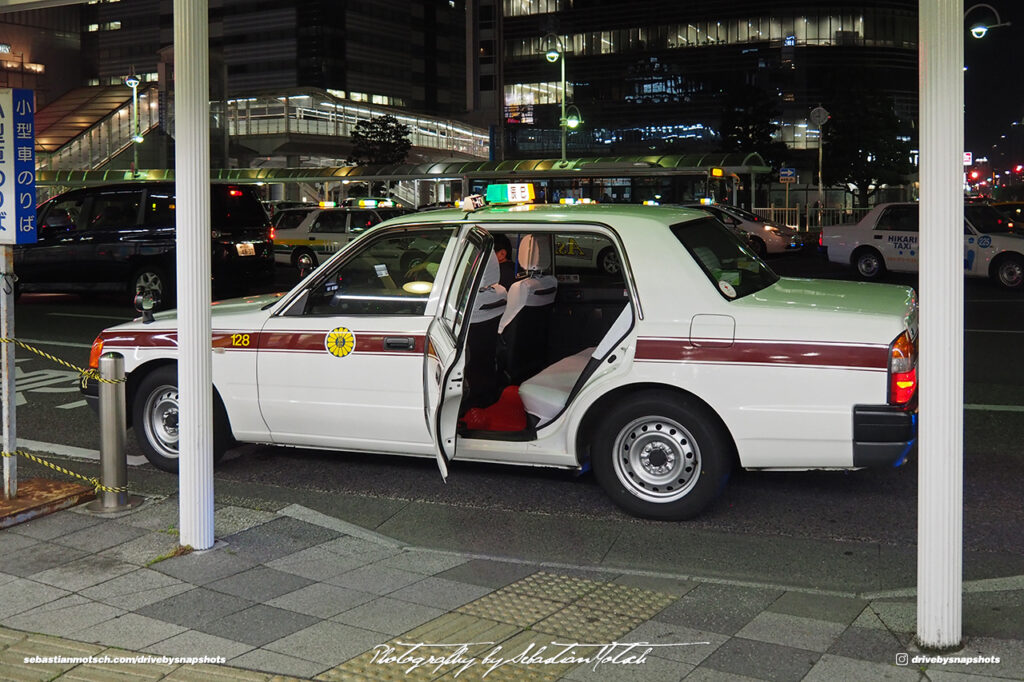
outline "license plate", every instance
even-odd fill
[[[236,246],[237,254],[240,256],[255,256],[255,246],[251,243],[237,243]]]

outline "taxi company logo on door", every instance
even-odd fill
[[[332,330],[326,335],[325,342],[325,347],[328,352],[337,357],[345,357],[354,350],[355,344],[355,336],[350,330],[344,327],[339,327]]]
[[[889,235],[887,241],[899,247],[907,247],[916,246],[918,239],[916,235]]]

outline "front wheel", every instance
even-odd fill
[[[614,408],[605,415],[595,433],[591,453],[595,476],[606,492],[617,505],[637,516],[666,520],[683,520],[697,515],[715,499],[731,473],[734,451],[731,439],[716,415],[696,400],[661,391],[652,391],[635,397]]]
[[[767,258],[768,253],[766,244],[763,240],[755,236],[749,237],[749,242],[756,255],[763,260]]]
[[[300,249],[295,252],[292,258],[293,265],[297,268],[300,277],[304,277],[318,266],[318,260],[316,255],[310,249]]]
[[[1012,290],[1018,290],[1024,287],[1024,258],[1016,254],[1009,253],[1002,256],[995,265],[994,272],[995,278],[1001,287]]]
[[[867,281],[876,281],[880,279],[884,276],[886,269],[882,255],[876,250],[872,248],[862,248],[854,253],[853,258],[853,264],[860,278]]]
[[[170,285],[170,280],[162,268],[154,265],[145,265],[135,270],[128,282],[129,295],[134,296],[141,289],[155,292],[159,298],[165,305],[173,299],[173,291]]]
[[[177,377],[177,368],[173,365],[165,365],[146,375],[139,384],[133,405],[133,425],[137,441],[146,458],[156,467],[164,471],[174,473],[178,471],[179,445],[179,411]],[[213,458],[215,463],[220,460],[233,443],[225,409],[215,393],[213,415]]]

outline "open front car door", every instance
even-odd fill
[[[470,313],[479,288],[486,260],[491,255],[493,239],[489,233],[477,226],[466,226],[460,236],[454,269],[447,292],[428,328],[424,359],[424,403],[428,429],[432,434],[438,465],[443,479],[447,478],[448,464],[455,455],[457,422],[464,388],[465,350]]]

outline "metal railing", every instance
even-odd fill
[[[802,206],[798,205],[792,208],[782,208],[772,207],[751,209],[754,213],[769,221],[782,224],[802,230],[817,229],[825,225],[857,223],[871,208],[819,208],[812,206]]]
[[[483,159],[489,156],[490,140],[488,131],[453,120],[408,114],[391,109],[341,100],[329,101],[329,95],[303,94],[283,97],[265,96],[227,100],[226,111],[229,135],[233,137],[263,135],[300,134],[349,137],[357,123],[389,114],[410,128],[410,141],[413,146],[450,151]]]
[[[54,152],[37,154],[37,170],[73,169],[78,170],[94,170],[102,167],[113,158],[131,147],[133,134],[131,116],[131,103],[127,102]],[[144,135],[157,127],[159,121],[158,90],[154,85],[139,93],[138,115],[140,135]]]

